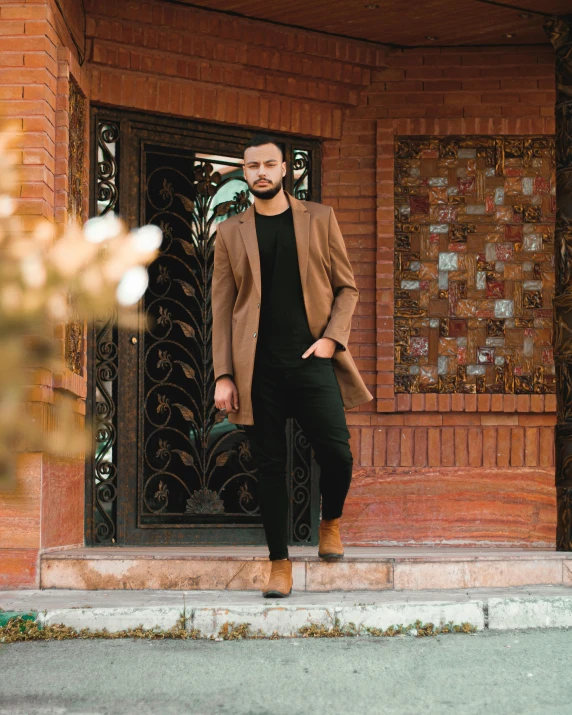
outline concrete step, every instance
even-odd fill
[[[342,631],[348,628],[363,635],[381,635],[370,629],[384,630],[401,625],[410,634],[416,635],[415,623],[440,625],[450,623],[469,626],[466,630],[506,630],[536,628],[572,627],[572,590],[563,586],[523,588],[385,592],[355,591],[321,593],[295,592],[287,599],[266,599],[251,591],[98,591],[58,590],[0,592],[0,607],[6,617],[21,614],[47,625],[61,624],[78,629],[118,631],[135,628],[167,630],[183,623],[188,630],[198,631],[197,637],[224,638],[231,630],[247,624],[251,634],[291,637],[301,635],[300,629],[311,626]]]
[[[344,559],[336,563],[326,563],[317,558],[317,547],[295,547],[290,549],[295,590],[311,592],[344,591],[409,591],[478,588],[503,588],[539,585],[572,586],[572,553],[541,549],[425,547],[346,547]],[[41,558],[41,589],[132,589],[261,591],[266,581],[270,568],[266,547],[180,547],[116,548],[83,548],[44,553]]]

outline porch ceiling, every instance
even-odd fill
[[[310,3],[306,0],[176,0],[177,4],[181,3],[251,18],[374,42],[402,46],[508,45],[549,44],[543,29],[543,20],[549,15],[562,15],[571,12],[571,0],[524,0],[500,2],[493,0],[417,0],[408,6],[399,0],[314,0]]]

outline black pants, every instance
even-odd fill
[[[330,358],[318,358],[313,355],[305,359],[299,357],[282,365],[257,357],[253,376],[252,395],[254,425],[243,425],[251,446],[251,452],[257,472],[259,505],[271,560],[288,558],[288,494],[286,478],[286,457],[287,449],[285,428],[287,417],[295,417],[312,447],[321,470],[319,486],[322,498],[322,519],[340,518],[351,480],[353,463],[340,389]],[[303,346],[298,355],[305,351]]]

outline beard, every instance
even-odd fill
[[[264,188],[258,188],[255,186],[249,186],[251,193],[257,198],[264,200],[269,200],[275,197],[279,193],[282,188],[282,180],[281,180],[275,184],[272,184]]]

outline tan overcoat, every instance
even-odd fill
[[[254,424],[251,393],[260,312],[261,290],[261,268],[255,224],[255,211],[253,205],[247,210],[220,223],[217,228],[212,285],[213,330],[212,335],[214,378],[227,374],[232,376],[238,391],[239,411],[227,415],[232,424]],[[313,338],[330,337],[347,349],[336,350],[332,362],[346,410],[369,401],[374,398],[366,387],[347,347],[352,317],[359,295],[340,230],[332,209],[326,205],[298,200],[286,194],[292,209],[303,295],[310,330]]]

